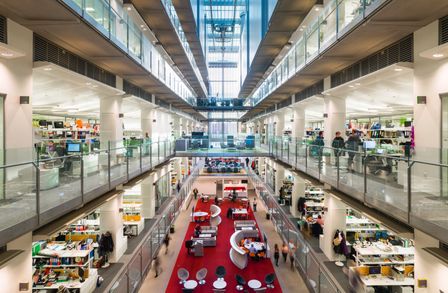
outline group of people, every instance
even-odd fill
[[[349,171],[353,171],[353,166],[354,158],[358,149],[359,145],[361,144],[361,140],[356,130],[352,129],[353,130],[345,142],[344,138],[343,138],[340,131],[336,132],[331,145],[333,149],[335,157],[344,156],[346,149],[348,152],[348,158],[347,167]],[[312,154],[319,157],[319,159],[322,157],[323,147],[325,145],[324,138],[324,132],[320,131],[318,135],[312,144],[315,148],[312,148]]]
[[[291,270],[294,270],[295,250],[296,249],[290,248],[284,241],[283,244],[281,248],[281,253],[285,264],[287,262],[288,254],[289,256],[290,262],[290,266]],[[278,268],[279,265],[280,251],[280,249],[278,244],[275,244],[274,249],[274,256],[275,264]]]

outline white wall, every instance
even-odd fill
[[[214,178],[203,178],[200,177],[194,182],[193,187],[193,188],[197,188],[200,194],[202,193],[212,195],[216,194],[216,181],[222,179]]]
[[[416,229],[414,230],[415,238],[415,245],[416,249],[415,256],[415,280],[422,279],[427,279],[428,288],[418,288],[416,282],[415,289],[415,293],[431,293],[448,292],[448,266],[430,254],[424,251],[423,248],[428,247],[439,247],[439,244],[437,240],[422,232]]]
[[[19,255],[8,262],[6,266],[2,267],[0,270],[0,281],[1,287],[0,292],[4,292],[13,293],[19,292],[19,283],[29,283],[29,291],[20,291],[23,292],[31,292],[32,284],[32,255],[31,251],[32,245],[32,233],[30,232],[8,243],[7,246],[8,250],[23,250],[24,252]]]
[[[10,163],[27,161],[31,159],[32,151],[32,115],[31,100],[29,105],[20,105],[20,96],[30,96],[32,100],[32,79],[33,57],[33,36],[31,31],[8,19],[8,44],[26,54],[24,57],[13,59],[0,59],[0,93],[6,94],[5,105],[5,148],[9,150],[6,154],[6,162]]]

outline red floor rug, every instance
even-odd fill
[[[184,268],[188,270],[190,275],[188,280],[196,280],[196,272],[204,267],[208,269],[208,273],[206,279],[206,284],[198,286],[193,292],[213,292],[213,283],[217,278],[215,274],[216,268],[221,265],[226,268],[226,275],[224,279],[227,283],[226,292],[239,292],[235,289],[237,284],[235,276],[237,274],[241,275],[247,282],[252,279],[257,279],[262,283],[262,287],[266,286],[264,280],[266,275],[270,273],[274,273],[274,269],[270,259],[263,259],[259,261],[254,261],[249,259],[248,266],[243,270],[236,267],[230,259],[229,254],[231,246],[229,240],[234,231],[233,220],[226,217],[227,210],[231,207],[239,207],[240,203],[233,203],[227,200],[220,204],[222,221],[218,228],[217,244],[216,247],[204,247],[204,257],[196,257],[193,255],[188,255],[187,250],[183,244],[171,276],[166,292],[182,292],[183,285],[179,284],[179,280],[177,276],[177,269]],[[208,211],[212,201],[208,203],[197,202],[195,210]],[[195,223],[190,223],[187,231],[184,240],[190,239],[193,234]],[[276,287],[267,291],[269,292],[282,292],[279,284],[276,278],[274,285]],[[253,213],[249,209],[249,219],[255,220]],[[254,291],[246,286],[244,287],[250,292]],[[209,225],[209,222],[200,225]],[[271,249],[273,255],[273,247]]]

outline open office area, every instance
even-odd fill
[[[448,292],[448,150],[448,1],[441,0],[133,0],[1,0],[0,11],[0,293],[271,292],[302,293],[437,293]]]

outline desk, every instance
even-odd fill
[[[132,234],[130,235],[136,236],[140,234],[144,229],[144,220],[142,219],[139,221],[124,221],[123,224],[125,226],[130,226]]]
[[[262,284],[261,283],[260,281],[253,279],[254,280],[250,280],[248,283],[248,286],[252,289],[256,289],[260,288]]]
[[[253,245],[257,251],[263,251],[261,250],[265,249],[264,243],[260,242],[252,242],[249,244],[244,244],[244,247],[249,250],[250,250],[251,246]]]
[[[226,281],[222,280],[217,280],[213,283],[213,287],[216,289],[222,289],[226,288],[227,284]]]
[[[184,288],[189,289],[194,289],[196,288],[198,284],[197,281],[193,280],[189,280],[184,283]]]
[[[198,211],[193,213],[193,217],[194,221],[203,221],[207,220],[208,216],[208,213],[206,212]]]
[[[200,233],[199,238],[208,238],[212,237],[212,234],[201,234]]]
[[[400,281],[388,278],[388,277],[380,275],[373,275],[376,277],[372,277],[372,275],[368,275],[370,276],[362,276],[361,279],[363,283],[366,287],[375,286],[413,286],[415,280],[412,278],[405,277],[404,279]]]

